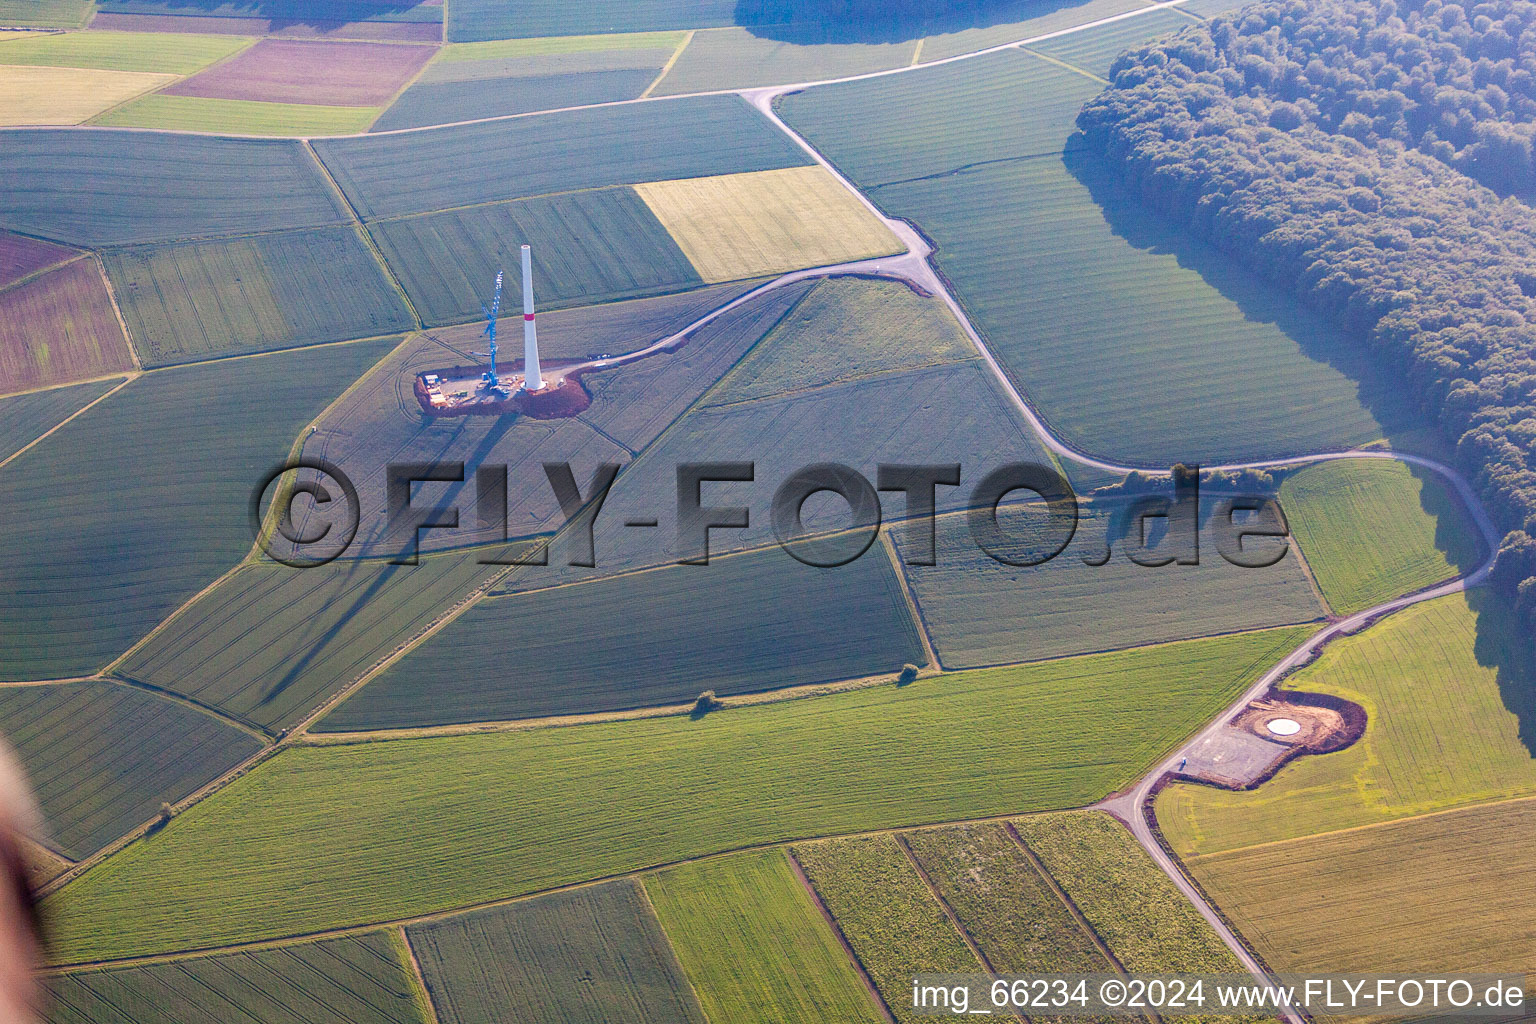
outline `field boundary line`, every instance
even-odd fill
[[[404,924],[389,931],[395,941],[397,954],[401,957],[402,965],[427,1024],[440,1024],[440,1020],[417,955],[411,943]]]
[[[915,855],[903,833],[894,833],[893,839],[921,884],[941,909],[946,919],[971,952],[979,966],[989,975],[1000,974],[990,960],[980,948],[936,886],[928,872]],[[1021,1013],[1016,1012],[1012,1015],[1021,1020],[1025,1019]]]
[[[1100,85],[1107,86],[1111,84],[1109,80],[1065,60],[1048,55],[1030,47],[1021,45],[1019,48],[1020,52],[1040,59],[1048,63],[1090,79]]]
[[[826,906],[789,846],[785,845],[781,849],[793,873],[803,887],[808,896],[848,958],[850,963],[862,981],[875,1006],[889,1024],[897,1024],[893,1013],[875,984],[867,968],[852,946],[835,917]]]
[[[245,37],[246,43],[228,54],[188,73],[167,73],[172,75],[172,81],[162,83],[99,112],[87,119],[85,124],[96,127],[100,119],[146,97],[159,94],[165,89],[208,71],[243,54],[265,38],[264,36]],[[92,15],[89,21],[94,19],[95,5],[92,4]]]
[[[42,434],[0,461],[0,469],[2,469],[73,420],[121,390],[142,374],[130,372],[121,382],[74,412]],[[57,385],[53,387],[39,389],[39,392],[23,392],[17,394],[31,394],[72,385]],[[120,376],[122,374],[114,374],[107,378],[97,378],[97,380]]]
[[[920,58],[927,37],[925,35],[917,40],[908,66],[915,66],[921,63]]]
[[[927,661],[927,666],[937,672],[942,672],[943,668],[932,640],[931,633],[906,574],[905,569],[889,529],[880,530],[880,542],[891,564],[898,586],[922,644]]]
[[[385,258],[350,198],[341,187],[307,137],[300,143],[336,195],[340,199],[352,220],[354,229],[361,237],[373,255],[378,266],[401,299],[415,324],[415,330],[419,332],[426,329],[418,310]]]
[[[138,371],[143,371],[143,364],[122,311],[109,275],[99,253],[93,252],[89,254],[103,283],[110,304],[118,323],[134,369]]]
[[[1399,824],[1506,805],[1527,802],[1536,802],[1536,792],[1524,795],[1477,801],[1457,806],[1412,814],[1386,820],[1344,827],[1306,835],[1283,838],[1202,854],[1177,854],[1181,860],[1189,862],[1217,860],[1233,855],[1342,835],[1374,830]]]
[[[364,134],[370,133],[373,127],[403,96],[411,88],[416,85],[438,59],[447,45],[446,41],[440,41],[436,45],[432,56],[396,90],[389,100],[377,108],[377,112],[364,131]],[[446,20],[446,4],[444,4],[444,16]],[[398,46],[401,41],[395,41]]]
[[[96,253],[89,251],[79,251],[66,258],[27,273],[7,283],[0,287],[0,296],[30,284],[52,272],[66,267],[83,259],[91,258]],[[12,234],[18,234],[14,232],[5,232]]]
[[[165,80],[150,84],[144,89],[90,116],[84,123],[93,124],[97,118],[103,117],[130,104],[185,80],[188,76],[172,72],[130,72],[134,74],[154,75]]]
[[[248,735],[266,745],[274,743],[274,737],[257,726],[246,722],[215,707],[178,692],[150,684],[128,676],[116,674],[109,675],[103,674],[99,681],[151,694],[156,697],[183,706],[217,720]]]
[[[659,74],[650,83],[637,99],[645,99],[651,97],[654,90],[670,72],[674,67],[684,51],[691,43],[697,33],[698,29],[690,29],[684,36],[670,57],[660,70]]]

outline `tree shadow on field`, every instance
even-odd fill
[[[1536,665],[1524,645],[1523,631],[1514,613],[1494,591],[1484,587],[1468,593],[1468,601],[1477,617],[1475,655],[1479,665],[1495,670],[1501,698],[1506,708],[1517,717],[1519,724],[1518,737],[1532,757],[1536,759]]]
[[[909,42],[925,37],[1019,22],[1084,5],[1089,0],[951,0],[936,5],[930,0],[737,0],[733,21],[755,36],[798,45],[841,44],[877,44]]]
[[[299,26],[323,29],[337,24],[402,13],[422,5],[421,0],[262,0],[145,0],[143,14],[268,20],[273,31]]]

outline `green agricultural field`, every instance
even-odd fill
[[[1134,973],[1245,973],[1242,965],[1195,908],[1137,844],[1127,828],[1100,811],[1082,811],[1016,820],[1017,831],[1127,971]]]
[[[333,227],[223,239],[109,250],[103,257],[130,334],[144,364],[154,366],[401,332],[414,325],[408,310],[355,227]]]
[[[498,0],[454,0],[447,19],[446,36],[451,41],[494,40],[527,37],[557,37],[596,33],[648,33],[733,23],[735,0],[602,0],[577,6],[541,4],[509,5]],[[564,45],[565,39],[548,40],[548,46]]]
[[[938,487],[938,507],[945,512],[967,504],[972,487],[992,468],[1014,461],[1052,464],[1034,434],[1017,418],[993,376],[978,359],[906,372],[885,374],[834,386],[724,406],[708,405],[692,410],[617,479],[607,499],[618,514],[595,521],[595,541],[609,571],[691,556],[676,541],[676,465],[683,462],[755,461],[755,481],[713,485],[711,502],[747,506],[751,512],[749,529],[711,531],[711,553],[772,543],[770,509],[773,492],[793,473],[817,462],[845,463],[874,482],[879,463],[961,463],[962,487]],[[811,499],[802,510],[807,530],[841,530],[849,524],[848,505],[839,498]],[[639,536],[622,525],[630,513],[658,516],[660,527],[653,536]],[[903,514],[896,495],[889,514]]]
[[[303,426],[388,349],[388,343],[365,343],[148,373],[70,422],[0,470],[0,531],[10,539],[0,558],[0,627],[7,639],[0,651],[0,680],[45,679],[89,674],[115,659],[177,607],[245,556],[253,543],[246,510],[250,491],[268,470],[286,456]]]
[[[6,459],[121,382],[121,377],[0,398],[0,460]]]
[[[98,0],[97,6],[104,13],[170,17],[258,18],[262,20],[331,23],[343,23],[350,29],[362,22],[433,24],[442,21],[442,4],[414,0],[260,0],[259,9],[253,11],[250,0],[179,0]]]
[[[1388,974],[1447,972],[1531,973],[1536,970],[1536,882],[1536,855],[1529,838],[1536,833],[1536,801],[1527,799],[1414,818],[1365,828],[1259,846],[1190,860],[1190,869],[1246,938],[1252,941],[1271,967],[1284,971],[1319,973],[1368,969]]]
[[[564,73],[533,76],[501,76],[467,80],[444,81],[422,80],[409,88],[374,124],[371,131],[384,132],[542,111],[550,111],[638,98],[659,73],[660,62],[654,68]]]
[[[1036,0],[1009,0],[988,9],[993,12],[988,24],[975,26],[953,25],[925,39],[919,58],[925,61],[936,60],[1062,30],[1145,7],[1141,0],[1090,0],[1042,5]]]
[[[80,259],[0,292],[0,387],[17,390],[68,383],[133,370],[134,361],[99,266],[93,259]]]
[[[686,864],[645,878],[644,887],[709,1020],[742,1024],[821,1024],[825,1021],[871,1024],[882,1019],[876,1004],[781,848]]]
[[[154,128],[212,132],[240,135],[313,136],[348,134],[366,131],[381,112],[378,108],[275,103],[244,100],[154,94],[113,109],[91,122],[103,126]]]
[[[0,226],[87,245],[114,245],[345,222],[345,209],[301,144],[291,142],[228,139],[191,135],[155,135],[131,132],[49,130],[0,132]]]
[[[861,184],[887,213],[915,221],[938,246],[937,262],[989,346],[1056,431],[1088,451],[1159,465],[1283,455],[1364,444],[1418,422],[1415,414],[1357,347],[1341,342],[1335,330],[1212,251],[1178,235],[1112,184],[1107,172],[1062,153],[1080,104],[1098,90],[1092,80],[1028,54],[1007,53],[898,76],[819,88],[785,98],[780,108],[790,122]]]
[[[27,27],[58,27],[73,28],[82,26],[93,12],[92,0],[0,0],[0,24]]]
[[[1081,505],[1077,535],[1062,555],[1041,566],[1017,567],[997,562],[976,545],[964,513],[937,519],[934,566],[907,566],[905,571],[942,664],[954,668],[1034,660],[1261,627],[1321,620],[1326,614],[1293,547],[1277,565],[1263,569],[1235,567],[1218,555],[1213,522],[1203,524],[1199,565],[1142,566],[1128,558],[1129,538],[1122,538],[1129,501],[1100,499]],[[1008,533],[1033,540],[1038,535],[1039,511],[1018,504],[1000,509],[999,519]],[[904,558],[918,557],[925,540],[894,531]],[[1105,565],[1090,565],[1084,559],[1100,560],[1111,537],[1114,551]],[[1170,557],[1176,552],[1165,537],[1152,553]]]
[[[34,38],[0,42],[0,65],[41,65],[189,75],[250,45],[254,40],[237,36],[98,31],[44,35]]]
[[[381,562],[340,560],[319,568],[301,570],[264,562],[247,567],[176,615],[158,635],[115,670],[118,675],[186,695],[268,730],[290,727],[412,637],[497,568],[477,564],[488,553],[474,550],[424,559],[415,568]]]
[[[600,189],[469,208],[370,224],[368,229],[427,325],[443,325],[483,319],[482,308],[498,270],[509,270],[504,302],[509,309],[521,309],[520,248],[524,243],[536,245],[534,291],[541,309],[585,305],[688,289],[703,283],[682,251],[633,188]]]
[[[871,197],[890,212],[881,186],[1003,161],[1014,161],[1062,152],[1079,108],[1103,88],[1089,78],[1051,64],[1035,55],[1012,50],[899,75],[823,86],[788,95],[778,101],[779,114],[858,185],[872,190]],[[1014,280],[1025,265],[1011,260]],[[1018,247],[1008,251],[1014,256],[1030,251]]]
[[[122,968],[73,972],[47,977],[43,983],[52,1004],[48,1018],[51,1024],[228,1024],[232,1021],[259,1020],[266,1024],[426,1024],[430,1019],[423,1011],[402,959],[387,935],[374,933],[355,937]]]
[[[695,566],[676,565],[615,578],[481,601],[357,693],[320,723],[321,729],[341,732],[586,713],[689,702],[709,688],[725,696],[899,671],[904,662],[923,662],[923,649],[890,561],[870,556],[834,570],[803,565],[776,546]],[[558,628],[529,631],[530,623],[560,624]]]
[[[737,96],[713,96],[623,107],[607,107],[353,139],[321,140],[314,146],[359,212],[368,220],[587,188],[805,165],[811,161],[804,152]],[[507,160],[506,153],[518,153],[521,159]]]
[[[256,752],[262,746],[255,738],[207,714],[138,689],[107,683],[73,683],[25,687],[0,687],[0,729],[17,752],[41,804],[54,847],[73,859],[80,859],[153,817],[164,802],[176,802]]]
[[[912,1012],[910,992],[914,973],[980,974],[982,966],[948,918],[940,902],[926,886],[893,836],[879,835],[797,845],[791,849],[898,1022],[923,1021]]]
[[[792,83],[842,77],[910,65],[917,48],[916,40],[881,43],[836,43],[817,38],[816,29],[798,33],[796,42],[758,36],[742,27],[708,29],[696,33],[676,62],[652,92],[657,96]]]
[[[1208,854],[1259,843],[1363,825],[1536,792],[1536,759],[1531,752],[1531,708],[1536,697],[1536,674],[1518,652],[1520,638],[1488,594],[1455,595],[1403,609],[1359,635],[1338,640],[1315,663],[1287,680],[1286,689],[1342,696],[1363,706],[1370,716],[1365,735],[1351,747],[1330,755],[1297,759],[1254,792],[1235,793],[1204,787],[1174,786],[1160,794],[1156,812],[1171,843],[1182,854]]]
[[[1120,53],[1160,36],[1194,25],[1196,21],[1175,9],[1152,11],[1144,16],[1125,20],[1093,30],[1061,36],[1033,44],[1030,48],[1042,54],[1071,64],[1103,79],[1107,77],[1112,63]]]
[[[236,942],[432,912],[756,844],[1091,803],[1132,780],[1226,705],[1302,636],[1298,630],[1279,630],[1008,669],[973,672],[705,715],[353,745],[290,748],[181,815],[150,843],[132,845],[45,902],[55,924],[52,956],[66,962]]]
[[[1346,460],[1313,465],[1290,476],[1283,482],[1280,497],[1293,533],[1305,552],[1325,597],[1336,614],[1348,615],[1447,580],[1477,565],[1481,545],[1457,498],[1440,476],[1392,460]]]
[[[509,1020],[572,1024],[602,1020],[621,1020],[638,1024],[705,1024],[705,1017],[638,882],[628,878],[408,927],[407,932],[441,1024],[492,1024]]]
[[[836,277],[817,283],[809,295],[709,395],[710,404],[727,404],[854,381],[888,372],[935,366],[974,358],[977,353],[955,318],[938,299],[921,297],[901,283]]]
[[[933,883],[988,961],[1000,972],[1020,975],[1112,972],[1114,967],[1066,907],[1003,824],[989,823],[907,832],[904,838]]]
[[[564,61],[601,61],[604,54],[664,51],[669,56],[686,37],[685,31],[656,32],[622,33],[605,32],[601,34],[531,38],[511,38],[469,43],[450,43],[442,48],[436,62],[439,71],[447,65],[506,61],[511,62],[552,57],[563,62],[557,66],[564,70],[610,70],[612,65],[600,63],[567,65]]]

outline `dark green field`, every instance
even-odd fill
[[[0,132],[0,226],[87,245],[113,245],[338,223],[346,220],[344,208],[314,162],[297,143],[132,132],[47,130]]]
[[[249,566],[183,611],[157,636],[118,668],[116,674],[184,694],[271,731],[292,725],[407,640],[464,595],[495,568],[476,564],[483,551],[424,558],[417,567],[343,559],[321,568],[299,570],[269,563]]]
[[[729,25],[733,23],[735,0],[604,0],[580,5],[558,4],[507,4],[498,0],[453,0],[447,24],[447,37],[451,42],[523,37],[556,36],[603,33],[653,31]]]
[[[579,189],[805,165],[810,158],[737,96],[713,96],[620,107],[605,107],[389,135],[317,141],[314,146],[364,219],[382,218]]]
[[[119,378],[40,391],[0,398],[0,459],[7,458],[119,383]]]
[[[537,1021],[543,1024],[581,1024],[613,1019],[638,1024],[705,1024],[703,1013],[637,881],[624,879],[408,927],[407,933],[442,1024],[496,1024],[503,1021]]]
[[[379,336],[410,329],[414,324],[405,305],[355,228],[331,227],[211,241],[169,244],[110,250],[103,257],[132,339],[145,366],[155,366],[318,343]]]
[[[0,650],[0,680],[44,679],[90,674],[121,654],[175,608],[243,558],[253,545],[247,510],[250,491],[272,467],[286,457],[301,428],[390,347],[376,342],[212,363],[146,374],[66,425],[0,471],[0,532],[10,539],[0,555],[0,627],[8,640]]]
[[[892,1012],[902,1024],[924,1019],[913,1014],[910,994],[913,974],[929,973],[981,974],[982,966],[891,835],[877,835],[793,846],[792,851]]]
[[[289,749],[177,817],[153,842],[129,847],[44,902],[54,921],[53,957],[60,963],[251,940],[429,913],[761,843],[1083,805],[1128,784],[1223,708],[1302,638],[1300,629],[1282,629],[1004,669],[983,670],[712,713],[566,727]]]
[[[44,983],[51,1002],[49,1024],[227,1024],[259,1021],[266,1024],[426,1024],[427,1019],[395,945],[386,935],[376,933],[356,937],[124,968],[76,972],[49,977]]]
[[[1200,565],[1142,566],[1126,557],[1127,540],[1120,537],[1127,501],[1101,500],[1082,506],[1077,535],[1064,554],[1039,567],[1014,567],[993,560],[976,545],[964,515],[943,516],[937,521],[936,566],[906,566],[907,576],[942,663],[951,668],[1034,660],[1261,627],[1319,620],[1326,615],[1293,546],[1279,563],[1269,568],[1237,568],[1219,556],[1211,522],[1201,530]],[[1003,508],[999,520],[1020,538],[1035,538],[1036,521],[1021,505]],[[1112,558],[1102,566],[1085,565],[1084,558],[1099,559],[1109,538],[1116,537]],[[894,533],[905,556],[916,550],[899,529]],[[1175,552],[1164,540],[1151,553],[1167,557]]]
[[[1357,446],[1418,423],[1413,412],[1363,353],[1322,320],[1167,225],[1111,185],[1108,174],[1079,155],[1064,156],[1079,105],[1098,90],[1093,80],[1026,53],[1010,52],[890,77],[817,88],[784,98],[780,107],[787,120],[856,180],[887,213],[914,221],[937,245],[936,262],[994,354],[1057,432],[1089,452],[1155,465],[1247,459]]]
[[[1113,966],[1051,888],[1050,884],[1001,824],[987,823],[905,833],[904,838],[931,880],[983,954],[998,971],[1015,974],[1112,972]]]
[[[422,81],[410,87],[371,127],[374,132],[411,128],[630,99],[639,96],[659,72],[660,62],[653,68],[638,70],[612,70],[520,77],[503,77],[458,81]]]
[[[138,689],[109,683],[80,683],[29,687],[0,687],[0,729],[15,749],[41,802],[56,849],[77,860],[153,817],[163,802],[175,802],[256,752],[261,744],[253,737],[209,715]]]
[[[483,319],[482,304],[488,302],[497,270],[510,270],[503,299],[507,309],[521,309],[520,246],[526,242],[536,247],[534,290],[541,309],[593,304],[697,287],[703,284],[694,268],[646,204],[629,187],[592,190],[461,209],[370,224],[369,229],[424,321],[430,326]]]
[[[898,671],[905,662],[923,662],[922,647],[888,558],[866,557],[836,570],[805,566],[776,547],[717,560],[706,566],[673,566],[622,577],[482,601],[357,693],[319,724],[328,731],[353,731],[596,712],[688,702],[708,688],[724,696]]]

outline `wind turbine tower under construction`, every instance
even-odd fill
[[[524,318],[524,376],[523,389],[532,392],[541,391],[544,386],[541,374],[538,349],[532,278],[531,247],[525,243],[521,248],[521,263]]]

